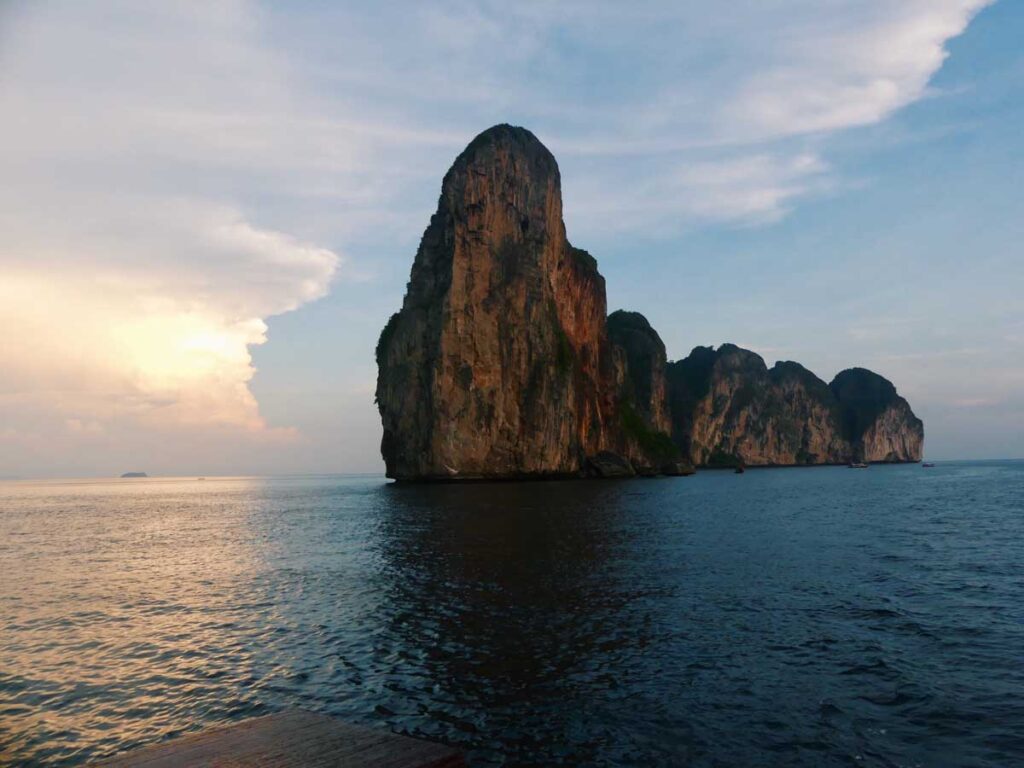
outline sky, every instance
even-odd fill
[[[594,254],[607,281],[609,307],[643,311],[664,339],[670,360],[685,357],[694,346],[735,342],[767,359],[797,359],[824,379],[857,364],[890,378],[926,424],[925,457],[936,459],[1024,457],[1024,51],[1024,5],[1008,0],[781,0],[614,2],[271,3],[243,0],[186,3],[0,0],[0,477],[103,476],[129,471],[190,475],[381,471],[373,350],[379,331],[400,305],[419,238],[436,206],[442,175],[472,136],[500,121],[528,127],[556,154],[561,170],[569,240]]]

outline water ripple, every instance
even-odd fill
[[[0,764],[76,766],[143,743],[289,707],[302,707],[466,748],[474,765],[588,765],[1003,766],[1024,763],[1024,571],[1024,463],[981,463],[918,467],[721,473],[646,483],[562,483],[395,488],[372,478],[300,478],[0,485]]]

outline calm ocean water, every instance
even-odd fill
[[[637,481],[394,487],[377,478],[309,478],[99,481],[0,484],[0,764],[76,765],[160,738],[290,707],[324,711],[352,721],[464,746],[473,765],[1024,766],[1024,462],[871,467],[768,470]]]

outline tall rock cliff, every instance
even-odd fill
[[[389,477],[415,480],[575,475],[592,466],[605,473],[633,473],[621,456],[633,445],[623,430],[617,389],[620,357],[607,336],[605,285],[592,256],[568,243],[563,222],[559,171],[553,155],[527,130],[500,124],[475,137],[445,176],[438,205],[417,251],[402,309],[386,325],[377,347],[378,379],[376,396],[384,427],[382,450]]]
[[[862,368],[842,372],[830,386],[795,362],[778,362],[769,370],[759,355],[727,343],[717,350],[698,346],[688,357],[667,366],[674,440],[695,464],[708,466],[833,464],[854,461],[918,461],[922,455],[923,425],[887,380]]]

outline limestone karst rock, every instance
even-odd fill
[[[861,368],[843,372],[829,386],[796,363],[779,363],[769,370],[760,356],[732,345],[696,348],[687,359],[668,364],[662,339],[640,313],[617,311],[607,318],[605,283],[592,256],[568,243],[562,216],[560,173],[555,159],[529,130],[500,124],[480,134],[460,154],[444,178],[438,204],[417,251],[402,308],[387,322],[377,346],[378,376],[376,398],[383,424],[382,452],[389,477],[404,480],[450,480],[594,475],[605,477],[691,473],[693,464],[803,464],[920,459],[922,426],[889,382]]]
[[[618,399],[616,353],[607,336],[605,283],[592,256],[568,243],[563,222],[559,168],[553,156],[528,130],[501,124],[479,134],[459,156],[444,178],[439,203],[417,252],[402,309],[390,319],[378,343],[377,401],[384,427],[382,450],[389,476],[400,479],[454,479],[535,477],[581,474],[588,469],[588,458],[603,453],[643,453],[624,432]]]
[[[639,474],[685,474],[687,469],[674,467],[681,459],[678,447],[673,444],[670,435],[672,424],[668,405],[666,371],[667,360],[665,347],[660,337],[641,313],[618,310],[607,318],[608,335],[613,347],[617,402],[623,441],[617,447],[620,452],[627,456]]]
[[[829,386],[841,405],[844,428],[851,442],[856,460],[868,462],[895,462],[920,461],[923,453],[924,430],[922,421],[916,417],[907,401],[898,394],[893,384],[878,374],[863,368],[851,368],[838,373]]]
[[[842,372],[830,386],[796,362],[777,362],[770,370],[759,355],[728,343],[718,348],[696,347],[687,358],[668,364],[668,377],[674,439],[693,463],[704,466],[837,464],[853,461],[920,461],[924,427],[888,380],[862,368]]]

